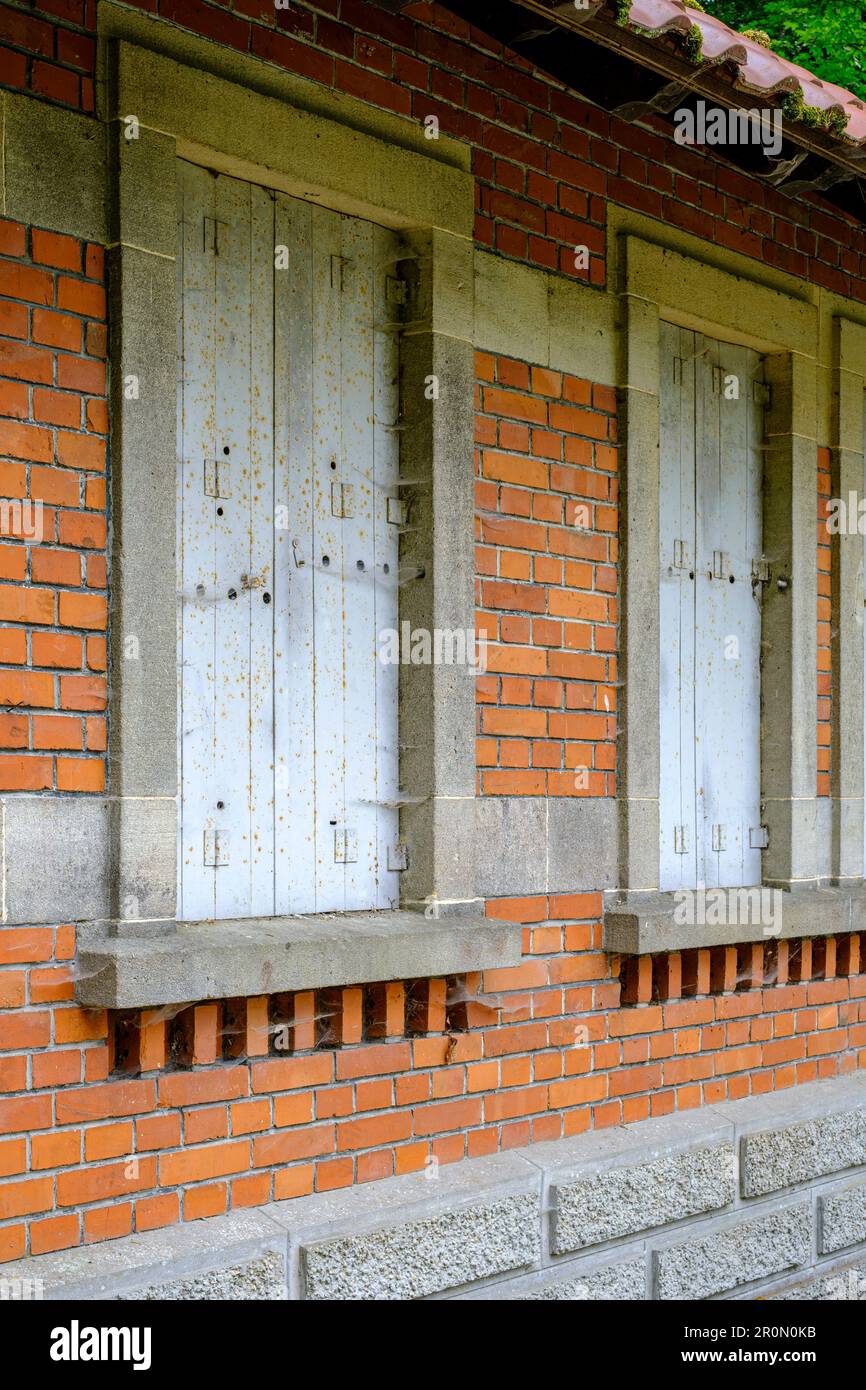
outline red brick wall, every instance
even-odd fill
[[[0,1260],[421,1168],[432,1157],[445,1161],[846,1072],[866,1064],[866,982],[859,938],[689,952],[624,963],[601,952],[599,894],[489,901],[487,913],[524,922],[523,964],[466,980],[413,982],[110,1018],[74,1006],[71,926],[0,929]],[[589,282],[603,286],[607,200],[637,209],[837,291],[866,300],[862,230],[814,202],[794,202],[702,155],[592,109],[439,7],[420,2],[399,18],[356,0],[321,0],[275,12],[271,0],[235,0],[233,9],[196,0],[141,0],[137,7],[416,120],[438,114],[443,132],[471,142],[477,182],[477,241],[503,254],[576,276],[574,245],[590,248]],[[608,389],[523,362],[478,355],[477,460],[479,623],[489,633],[489,670],[479,681],[479,790],[487,794],[613,795],[615,774],[617,493],[615,400]],[[0,467],[11,499],[43,498],[47,531],[38,545],[12,534],[0,541],[0,678],[6,685],[0,788],[102,789],[105,730],[105,406],[103,273],[99,248],[0,223]],[[30,10],[0,5],[0,84],[92,111],[94,0],[48,0]],[[819,627],[819,790],[824,792],[830,709],[825,627]],[[826,554],[821,552],[819,622],[828,623]],[[823,452],[818,491],[826,493]]]
[[[436,4],[420,0],[399,16],[358,0],[294,0],[290,9],[275,10],[272,0],[233,0],[232,6],[193,0],[131,0],[131,8],[145,10],[230,47],[421,122],[428,114],[439,117],[442,133],[471,142],[478,185],[476,239],[502,254],[604,284],[606,201],[635,209],[839,293],[866,300],[866,256],[859,224],[822,206],[820,200],[792,200],[699,151],[674,144],[660,119],[657,133],[628,124],[586,104],[477,29]],[[43,0],[30,12],[0,4],[0,84],[92,111],[95,0]],[[586,245],[592,258],[587,272],[575,269],[573,246]]]
[[[564,374],[507,358],[478,353],[478,383],[476,493],[477,513],[478,629],[486,634],[486,674],[477,681],[480,720],[477,754],[482,795],[614,796],[617,620],[617,487],[616,402],[613,390]]]
[[[0,223],[0,496],[8,500],[0,519],[0,705],[0,791],[98,792],[104,790],[106,737],[106,508],[105,291],[102,247],[8,221]]]
[[[263,1203],[420,1169],[432,1158],[444,1162],[850,1072],[866,1064],[866,977],[860,966],[860,937],[685,952],[625,964],[602,951],[599,894],[489,901],[487,914],[524,922],[525,959],[519,967],[448,982],[428,981],[150,1012],[133,1018],[79,1010],[71,1001],[72,928],[4,928],[0,940],[0,1261]]]

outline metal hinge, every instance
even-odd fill
[[[681,385],[683,381],[683,359],[680,357],[673,357],[673,381],[674,385]]]
[[[722,824],[715,824],[712,828],[712,848],[714,852],[722,852],[726,850],[727,844],[726,827]]]
[[[204,459],[204,490],[206,495],[215,498],[231,498],[231,468],[229,459]]]
[[[766,407],[770,406],[772,402],[772,389],[769,384],[754,380],[753,384],[752,393],[754,402]]]
[[[230,859],[230,837],[227,831],[216,828],[204,829],[204,853],[203,862],[205,866],[214,867],[228,864]]]
[[[770,574],[769,560],[763,556],[752,561],[752,576],[758,582],[763,584],[769,582]]]
[[[749,831],[749,848],[767,849],[769,845],[769,834],[767,826],[759,826],[757,827],[751,827]]]
[[[342,290],[344,285],[344,276],[345,268],[349,263],[349,258],[336,254],[332,254],[330,260],[330,276],[331,288],[335,289]]]
[[[408,287],[405,281],[395,276],[386,276],[386,301],[391,304],[403,306],[407,303],[408,295]]]
[[[685,569],[689,567],[687,541],[680,539],[674,539],[674,559],[673,564],[675,568]]]
[[[220,247],[219,228],[228,228],[228,222],[205,215],[203,219],[203,252],[211,251],[216,255],[220,255]]]
[[[398,842],[395,844],[389,845],[387,851],[387,866],[389,871],[398,872],[402,872],[408,870],[408,846],[403,842]]]
[[[408,516],[408,505],[406,501],[391,497],[387,497],[387,523],[400,527],[406,524]]]
[[[354,828],[336,829],[334,835],[334,859],[336,863],[354,863],[358,861],[358,839],[357,832]]]
[[[678,825],[674,827],[674,853],[679,854],[684,854],[688,853],[688,827],[685,825]]]
[[[726,553],[719,550],[714,550],[713,555],[713,573],[716,578],[724,578],[728,569]]]
[[[331,509],[333,517],[344,518],[352,518],[355,514],[355,489],[353,485],[334,481],[331,485]]]

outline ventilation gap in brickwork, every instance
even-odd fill
[[[415,980],[409,986],[407,994],[406,1023],[407,1032],[411,1035],[423,1035],[433,1033],[443,1033],[446,1029],[446,1010],[447,984],[445,979]]]
[[[109,1057],[109,1072],[119,1075],[136,1075],[139,1070],[139,1011],[118,1011],[109,1015],[109,1033],[108,1037]]]
[[[769,940],[761,942],[700,948],[651,956],[623,957],[619,964],[620,1000],[623,1007],[672,1000],[755,990],[794,983],[828,980],[861,973],[863,963],[860,934],[852,933],[837,938],[832,936],[792,941]]]
[[[364,991],[360,986],[346,988],[334,988],[321,990],[318,994],[317,1042],[320,1047],[341,1047],[361,1043],[364,1039]]]
[[[406,1031],[406,990],[402,981],[370,985],[365,992],[365,1036],[371,1040],[403,1038]]]

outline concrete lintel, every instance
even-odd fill
[[[407,911],[302,916],[179,924],[176,933],[160,937],[126,937],[94,941],[79,952],[77,999],[84,1007],[126,1009],[393,980],[436,977],[520,964],[522,931],[518,924],[471,916],[428,920],[423,914]]]
[[[854,888],[817,887],[788,892],[765,887],[706,889],[704,899],[696,889],[690,893],[691,905],[685,893],[610,893],[605,905],[603,942],[605,950],[622,955],[641,955],[754,942],[830,936],[862,931],[866,925],[866,890],[861,885]],[[681,922],[676,919],[692,907],[691,915],[724,918],[723,922]]]

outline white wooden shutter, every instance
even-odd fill
[[[398,252],[397,238],[386,230],[180,163],[180,199],[179,580],[180,915],[187,920],[396,905],[399,877],[388,864],[397,842],[397,670],[378,661],[378,636],[383,627],[397,628],[398,532],[387,520],[387,499],[398,492],[398,336],[386,292]]]
[[[664,324],[660,482],[661,664],[660,887],[745,886],[760,883],[760,617],[761,498],[763,410],[760,357],[750,350],[722,343]],[[687,548],[688,566],[669,561],[674,538]],[[670,529],[678,525],[687,534],[673,538]]]

